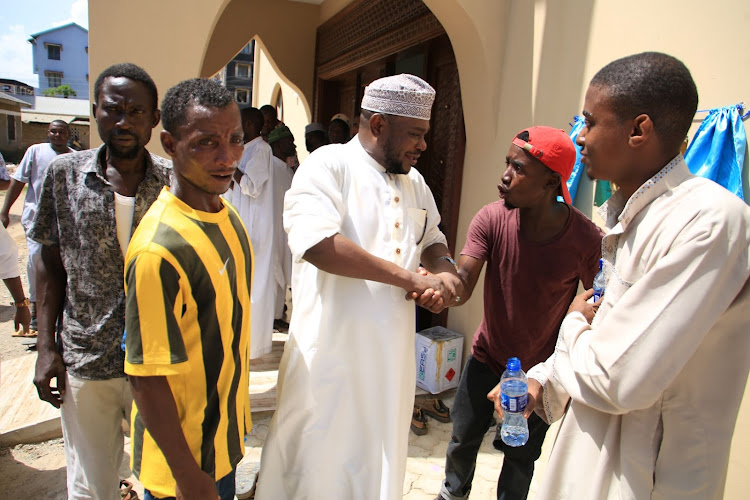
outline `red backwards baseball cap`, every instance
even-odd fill
[[[566,183],[572,172],[576,158],[576,150],[572,141],[564,130],[544,126],[535,126],[518,133],[528,132],[529,136],[528,142],[516,137],[512,140],[513,144],[523,149],[553,171],[559,173],[562,178],[560,193],[567,204],[572,204]]]

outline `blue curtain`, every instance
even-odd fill
[[[584,128],[585,122],[584,117],[580,116],[574,116],[574,123],[570,124],[572,128],[569,137],[573,140],[576,150],[576,159],[574,167],[570,177],[566,184],[571,197],[571,201],[574,202],[576,197],[577,191],[581,176],[585,171],[585,169],[581,163],[581,147],[576,144],[576,138],[580,131]]]
[[[734,105],[708,110],[708,116],[704,119],[685,153],[685,160],[690,170],[693,174],[713,180],[739,197],[743,199],[742,176],[747,139],[740,112],[743,105]]]

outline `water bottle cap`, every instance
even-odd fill
[[[508,371],[519,371],[521,368],[521,364],[519,358],[515,357],[512,357],[508,359],[507,366],[506,366]]]
[[[599,269],[602,270],[603,268],[603,259],[599,259]]]

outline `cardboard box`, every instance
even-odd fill
[[[462,363],[462,352],[464,339],[463,335],[442,327],[433,327],[417,333],[415,342],[416,352],[417,375],[416,380],[417,386],[433,394],[437,394],[446,390],[457,387],[459,382]]]

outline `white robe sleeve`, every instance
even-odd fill
[[[683,368],[713,326],[739,293],[748,278],[747,248],[750,238],[739,217],[722,221],[722,214],[702,214],[689,221],[664,253],[642,261],[644,273],[612,306],[593,329],[581,314],[569,314],[563,321],[553,360],[553,376],[573,399],[605,413],[620,414],[652,406]],[[614,273],[607,290],[618,285]]]
[[[433,195],[428,185],[423,180],[424,198],[424,204],[427,209],[427,226],[425,229],[425,234],[420,244],[422,249],[426,249],[435,244],[443,243],[447,248],[447,240],[445,236],[438,227],[441,220],[441,217],[436,205]]]
[[[18,263],[18,248],[15,242],[8,232],[6,228],[0,224],[0,279],[14,278],[19,276]]]
[[[248,159],[245,152],[241,161],[244,168],[240,183],[240,188],[242,193],[252,198],[257,198],[261,193],[266,183],[272,175],[272,165],[270,149],[261,147],[255,147]]]
[[[344,166],[331,159],[329,155],[312,154],[295,173],[291,187],[284,197],[284,228],[288,235],[288,242],[294,262],[301,262],[306,251],[321,241],[340,232],[343,216],[346,212],[343,194]]]

